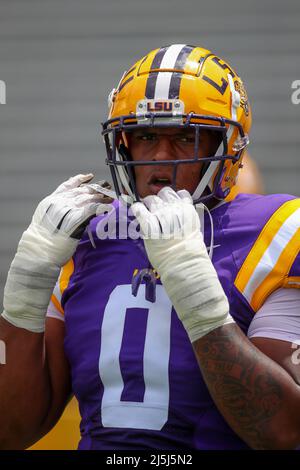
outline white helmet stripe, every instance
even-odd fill
[[[170,84],[173,73],[171,72],[162,72],[158,74],[155,90],[154,99],[168,99],[169,95]],[[178,56],[182,50],[186,45],[181,44],[177,44],[169,47],[166,52],[164,56],[160,65],[160,69],[174,69]]]

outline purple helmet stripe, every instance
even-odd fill
[[[187,58],[195,47],[193,46],[185,46],[181,51],[178,56],[175,64],[174,69],[184,71],[185,66],[187,59]]]
[[[145,95],[147,99],[154,99],[156,83],[157,82],[158,72],[153,72],[151,73],[150,73],[147,81]]]
[[[171,99],[175,99],[179,97],[180,87],[182,77],[182,73],[174,72],[171,79],[168,98]],[[181,51],[178,56],[175,64],[174,69],[184,71],[185,65],[188,57],[192,51],[195,47],[193,46],[185,46]]]
[[[168,46],[160,49],[156,54],[151,65],[151,70],[159,69],[163,58],[165,54],[169,48],[169,46]]]
[[[136,66],[133,67],[129,70],[127,71],[123,78],[124,79],[131,73],[136,69]]]
[[[118,90],[119,93],[132,79],[133,81],[134,76],[132,76],[130,77],[121,84]]]
[[[182,77],[182,73],[174,72],[171,79],[170,85],[168,98],[171,99],[175,99],[179,98],[179,94],[181,81]]]

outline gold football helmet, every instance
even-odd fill
[[[136,190],[134,169],[136,164],[151,165],[160,165],[157,161],[136,162],[131,159],[127,137],[128,133],[140,127],[176,127],[193,129],[195,133],[194,155],[189,160],[183,159],[169,160],[168,164],[174,166],[172,186],[176,191],[176,172],[179,164],[198,162],[199,138],[202,128],[212,132],[218,136],[220,144],[215,154],[200,158],[203,163],[199,177],[199,183],[192,196],[195,203],[204,202],[211,198],[224,199],[235,184],[238,171],[242,160],[243,152],[249,142],[248,135],[251,125],[251,111],[246,92],[242,81],[233,69],[224,61],[211,52],[200,47],[179,44],[175,44],[151,51],[132,66],[123,76],[119,84],[109,95],[109,118],[102,125],[107,154],[107,163],[110,168],[117,196],[126,195],[132,202],[140,199]]]

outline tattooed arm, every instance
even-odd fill
[[[293,370],[286,359],[292,353],[291,344],[283,341],[260,338],[254,338],[253,343],[247,338],[236,324],[229,324],[216,329],[196,341],[193,345],[200,368],[211,395],[217,407],[233,430],[251,447],[257,449],[292,449],[300,445],[300,382],[299,371]]]

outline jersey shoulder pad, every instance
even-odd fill
[[[258,231],[253,243],[235,279],[235,286],[246,299],[254,311],[258,310],[270,294],[280,287],[300,287],[300,199],[286,195],[258,196],[247,204],[249,211],[245,211],[250,218],[253,211],[257,212]]]

